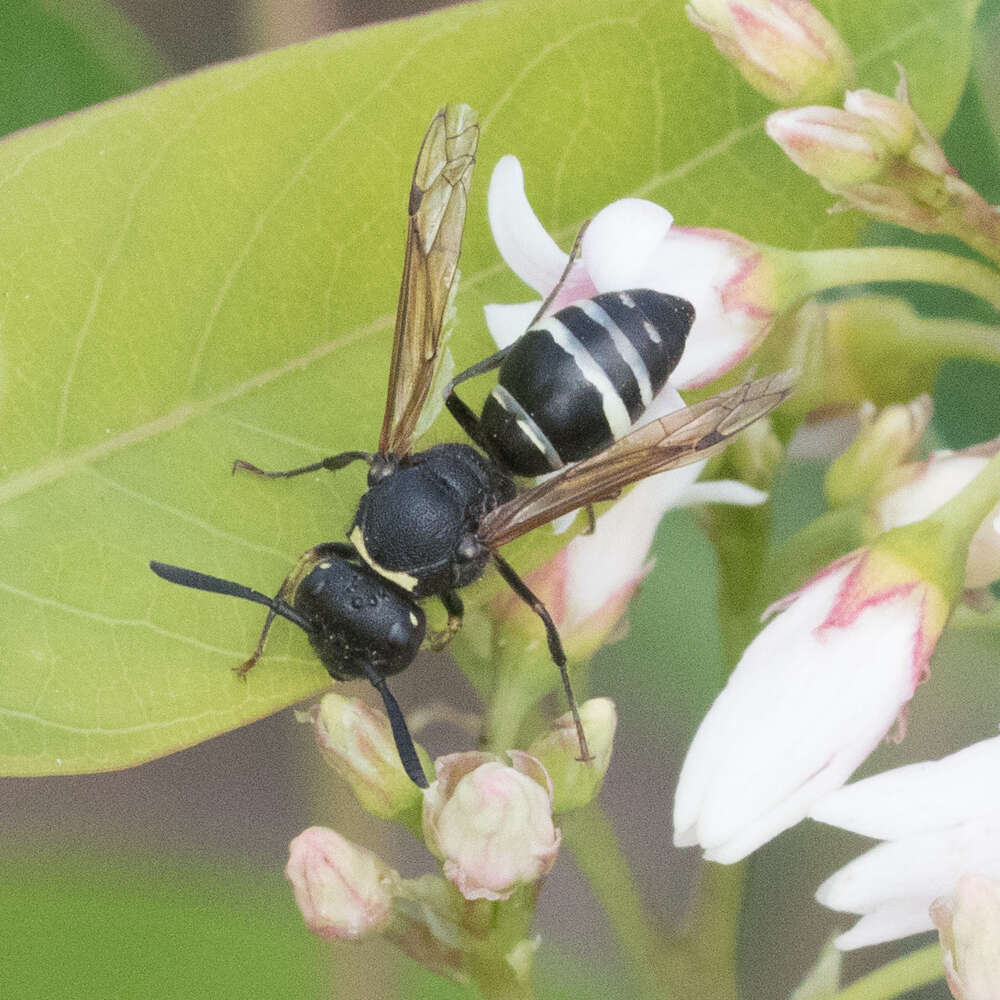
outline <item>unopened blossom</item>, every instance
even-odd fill
[[[510,751],[511,766],[504,764],[498,756],[484,753],[466,753],[444,756],[435,762],[437,778],[425,794],[423,819],[425,843],[443,862],[444,874],[467,899],[507,899],[518,886],[534,882],[548,872],[555,860],[561,837],[552,820],[552,789],[547,773],[536,759],[521,751]]]
[[[904,76],[894,98],[863,89],[846,94],[843,110],[824,106],[807,106],[776,112],[767,119],[766,132],[802,170],[817,178],[827,190],[842,197],[842,206],[856,208],[882,220],[923,232],[953,234],[995,261],[1000,260],[1000,211],[960,178],[939,145],[911,107]]]
[[[391,918],[393,897],[399,875],[371,852],[347,840],[332,830],[311,826],[291,842],[285,873],[292,886],[296,902],[309,929],[318,936],[327,939],[356,939],[384,928]]]
[[[954,895],[963,876],[973,874],[1000,878],[1000,806],[994,794],[1000,769],[1000,737],[991,737],[941,759],[893,769],[840,789],[814,804],[809,815],[816,820],[884,841],[839,870],[817,889],[817,901],[832,909],[859,915],[861,919],[834,943],[844,951],[933,929],[930,906],[938,897]]]
[[[421,791],[410,779],[402,766],[389,721],[383,712],[371,708],[359,699],[344,697],[334,691],[324,696],[321,702],[302,715],[302,719],[312,723],[319,748],[327,762],[351,787],[362,806],[371,813],[382,818],[396,817],[409,810],[419,809],[422,797]]]
[[[926,461],[912,464],[899,469],[895,477],[896,487],[878,502],[876,516],[883,530],[917,521],[928,516],[954,497],[984,469],[991,455],[1000,451],[1000,438],[985,444],[955,452],[946,451],[936,452]],[[968,552],[965,577],[965,587],[972,589],[985,587],[1000,577],[1000,501],[976,530]]]
[[[547,311],[554,312],[575,301],[601,293],[642,287],[679,296],[693,303],[696,315],[680,362],[667,385],[680,388],[704,385],[743,360],[764,339],[787,296],[778,259],[740,236],[722,230],[673,227],[670,213],[652,202],[631,198],[614,202],[596,214],[584,234],[579,257]],[[540,295],[535,301],[513,305],[486,305],[486,321],[498,346],[505,347],[525,331],[543,302],[562,277],[569,258],[543,228],[526,198],[521,164],[514,156],[505,156],[498,162],[491,179],[488,200],[489,219],[495,241],[508,266]]]
[[[699,844],[709,859],[725,863],[735,862],[802,819],[817,800],[842,784],[888,732],[927,673],[928,661],[951,607],[942,590],[888,550],[871,548],[858,550],[834,563],[777,605],[778,612],[750,644],[697,731],[682,768],[674,808],[675,843],[679,846]]]
[[[939,932],[948,986],[956,1000],[995,1000],[1000,994],[1000,880],[979,875],[966,875],[961,878],[953,894],[935,900],[931,907],[931,916]]]
[[[571,714],[567,713],[555,721],[548,732],[534,741],[528,751],[543,765],[551,780],[553,791],[553,811],[560,812],[578,808],[592,801],[599,791],[610,762],[614,736],[617,725],[617,715],[613,700],[606,698],[592,698],[579,706],[579,713],[593,760],[581,761],[577,731]]]
[[[691,0],[686,7],[688,17],[694,26],[707,32],[720,52],[756,90],[772,100],[787,105],[837,97],[854,76],[854,62],[849,50],[833,26],[806,0]]]

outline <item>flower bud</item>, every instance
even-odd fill
[[[498,757],[484,753],[455,754],[439,758],[435,764],[437,779],[425,794],[423,818],[425,840],[429,849],[444,861],[444,874],[467,899],[507,899],[519,885],[533,882],[548,872],[554,862],[561,838],[552,821],[552,790],[546,771],[534,757],[519,751],[509,751],[512,766],[504,765]]]
[[[865,406],[860,413],[861,429],[851,444],[829,467],[824,482],[824,491],[830,506],[842,506],[873,493],[878,487],[895,474],[900,465],[912,452],[918,443],[933,414],[933,404],[928,396],[924,395],[908,403],[887,406],[876,415],[873,407]]]
[[[381,711],[372,709],[358,699],[344,697],[332,691],[300,718],[313,724],[317,743],[326,761],[351,787],[362,807],[374,815],[384,818],[398,817],[405,812],[419,808],[422,798],[421,790],[410,780],[402,766],[388,719]]]
[[[855,91],[848,91],[844,98],[844,110],[868,121],[877,132],[890,150],[895,153],[906,153],[912,148],[917,131],[917,118],[909,104],[898,99],[869,90],[864,89]]]
[[[1000,880],[980,875],[967,875],[960,878],[954,895],[935,899],[930,909],[932,919],[938,928],[949,989],[956,1000],[993,1000],[1000,995]]]
[[[557,813],[577,808],[590,802],[598,793],[610,762],[613,740],[617,724],[617,715],[613,701],[607,698],[592,698],[578,707],[592,759],[587,762],[579,761],[580,751],[575,725],[571,713],[563,715],[553,723],[550,732],[536,740],[529,749],[529,753],[540,761],[550,777],[553,789],[553,811]]]
[[[735,66],[749,84],[771,100],[788,105],[838,97],[855,73],[851,53],[834,28],[813,6],[804,0],[693,0],[686,7],[687,16],[694,26],[709,33],[718,50]]]
[[[832,107],[810,106],[775,112],[766,121],[766,132],[799,168],[820,180],[826,189],[840,193],[842,188],[867,182],[880,177],[891,161],[893,153],[877,128],[859,115]]]
[[[311,826],[291,842],[285,873],[292,886],[296,902],[309,929],[323,939],[356,939],[386,927],[391,917],[393,896],[399,875],[371,852],[348,841],[332,830]]]

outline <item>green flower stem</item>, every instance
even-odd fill
[[[692,996],[704,1000],[735,1000],[738,994],[735,979],[735,954],[742,883],[740,866],[710,866],[706,869],[700,907],[689,933],[682,939],[667,934],[644,908],[638,884],[630,869],[608,819],[596,802],[559,817],[564,839],[605,912],[632,972],[633,990],[629,995],[647,1000],[686,1000]]]
[[[943,977],[944,972],[940,947],[934,944],[902,957],[863,977],[833,996],[830,1000],[892,1000]]]
[[[946,252],[904,247],[872,247],[811,251],[792,254],[785,251],[768,251],[788,256],[789,288],[796,297],[803,298],[834,287],[875,282],[917,282],[943,285],[962,290],[987,302],[1000,313],[1000,275],[994,270],[967,258]]]
[[[606,915],[619,942],[620,948],[632,971],[636,997],[657,1000],[688,996],[687,991],[670,991],[659,975],[662,964],[661,945],[644,908],[637,883],[621,851],[620,845],[607,817],[595,801],[588,805],[559,817],[565,845],[570,849]]]

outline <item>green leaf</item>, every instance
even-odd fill
[[[5,0],[3,29],[0,33],[0,134],[4,134],[155,82],[167,74],[162,60],[147,41],[116,9],[100,0],[62,0],[58,4],[41,0]]]
[[[176,750],[300,700],[329,683],[300,633],[279,622],[262,662],[242,685],[229,672],[253,650],[263,613],[249,604],[167,585],[146,569],[152,557],[275,591],[298,554],[319,541],[341,538],[364,485],[362,468],[271,483],[228,474],[234,457],[279,469],[377,442],[400,269],[409,177],[419,142],[434,110],[449,100],[477,107],[484,126],[463,257],[454,352],[462,367],[488,352],[480,306],[530,297],[500,265],[485,223],[484,197],[490,168],[506,152],[522,157],[531,198],[545,224],[566,243],[584,218],[614,198],[633,194],[661,201],[685,224],[722,226],[770,243],[798,247],[850,243],[858,220],[824,215],[831,199],[780,155],[761,130],[768,108],[685,20],[681,4],[563,0],[539,7],[490,2],[331,37],[217,67],[17,135],[0,144],[0,426],[3,621],[0,625],[0,767],[10,775],[118,769]],[[906,63],[915,102],[934,128],[947,122],[961,91],[970,46],[961,0],[872,4],[853,0],[835,8],[869,86],[894,83],[893,59]],[[522,570],[558,545],[545,530],[510,548]],[[433,433],[457,439],[457,430],[442,418]]]

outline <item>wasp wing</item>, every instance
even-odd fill
[[[637,428],[601,452],[574,465],[489,512],[481,521],[479,535],[486,547],[497,548],[562,515],[599,500],[612,499],[627,485],[661,472],[710,457],[726,446],[730,438],[778,406],[791,392],[793,385],[792,373],[784,373],[750,381]]]
[[[409,198],[409,219],[402,281],[398,305],[385,413],[379,440],[379,453],[407,454],[410,450],[415,429],[431,386],[438,357],[444,318],[457,271],[470,184],[480,132],[476,113],[463,104],[444,107],[433,118],[418,155]]]

